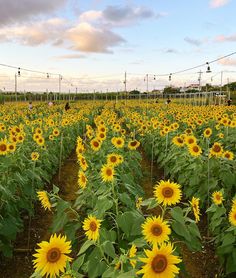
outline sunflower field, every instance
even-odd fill
[[[98,101],[79,103],[71,103],[71,109],[65,111],[63,102],[50,107],[42,103],[35,104],[33,109],[29,111],[25,104],[11,106],[6,104],[0,107],[0,248],[1,258],[14,256],[14,247],[19,234],[23,232],[30,240],[29,231],[24,232],[25,218],[33,221],[39,203],[43,208],[42,217],[49,214],[51,218],[51,226],[44,228],[48,235],[31,250],[32,270],[30,275],[20,277],[50,277],[129,278],[133,277],[156,278],[191,277],[233,277],[236,272],[236,167],[235,159],[236,149],[236,106],[196,106],[171,103],[167,105],[138,100],[130,100],[126,102]],[[216,267],[209,276],[192,273],[189,257],[193,258],[191,263],[197,265],[194,260],[194,254],[203,254],[205,243],[211,243]],[[63,165],[74,152],[76,168],[75,173],[76,180],[69,190],[73,194],[73,198],[66,198],[63,187],[50,181],[55,174],[60,176]],[[144,156],[147,160],[149,172],[143,165]],[[145,175],[150,182],[143,182]]]

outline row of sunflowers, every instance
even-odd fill
[[[46,104],[38,103],[33,109],[29,110],[26,104],[19,104],[15,105],[9,104],[2,105],[0,108],[0,209],[0,251],[6,256],[12,256],[13,244],[17,234],[23,229],[24,223],[23,218],[32,217],[34,210],[34,203],[37,198],[36,191],[44,188],[45,184],[50,183],[52,177],[56,172],[65,157],[73,150],[76,140],[77,135],[82,134],[85,122],[90,121],[88,117],[91,113],[91,109],[82,109],[82,105],[80,106],[81,110],[73,109],[64,113],[64,105],[58,105],[49,108]]]
[[[95,115],[91,124],[87,124],[83,136],[78,136],[76,150],[79,167],[78,176],[78,188],[75,200],[71,202],[61,199],[58,188],[54,186],[53,192],[40,191],[40,200],[45,209],[53,212],[54,218],[52,226],[52,234],[49,240],[39,243],[33,261],[35,272],[31,277],[96,277],[139,277],[152,278],[177,277],[181,271],[183,275],[185,271],[182,255],[182,244],[186,245],[192,252],[201,250],[201,237],[197,224],[200,216],[199,199],[193,197],[190,202],[184,199],[184,192],[180,184],[167,179],[157,181],[153,184],[153,198],[145,198],[145,194],[140,184],[143,170],[141,166],[141,155],[139,149],[142,139],[132,127],[128,114],[133,108],[135,112],[136,106],[132,104],[128,107],[121,106],[108,103],[100,113]],[[139,106],[140,116],[146,111],[146,107]]]
[[[235,160],[236,146],[236,110],[235,106],[201,106],[179,105],[172,104],[167,106],[161,105],[156,106],[150,105],[148,110],[144,111],[134,105],[133,109],[124,109],[123,113],[127,121],[126,123],[140,140],[146,152],[158,165],[164,169],[164,175],[182,185],[185,198],[194,198],[198,203],[203,212],[202,218],[207,220],[208,226],[208,233],[216,247],[216,253],[223,268],[227,274],[236,272],[236,190],[236,164]],[[197,222],[201,219],[198,216]]]

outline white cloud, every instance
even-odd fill
[[[210,3],[210,7],[213,8],[218,8],[224,6],[230,2],[230,0],[211,0]]]
[[[40,21],[33,24],[35,25],[26,25],[10,27],[0,28],[0,41],[16,42],[25,45],[35,46],[41,44],[50,42],[53,44],[58,44],[58,40],[66,29],[67,22],[63,19],[57,18],[53,18],[46,21]]]
[[[229,36],[221,35],[217,36],[215,39],[215,41],[220,42],[227,42],[227,41],[231,42],[235,42],[236,40],[236,34],[234,34]]]
[[[91,10],[89,11],[87,11],[81,14],[79,18],[80,21],[83,22],[90,22],[100,19],[102,17],[102,13],[101,11]]]
[[[37,16],[57,10],[63,6],[65,3],[66,5],[67,0],[49,0],[51,1],[45,0],[20,0],[22,1],[14,0],[0,0],[0,25],[2,25],[15,24],[19,22],[26,21]]]
[[[126,41],[120,36],[111,31],[104,28],[97,28],[87,23],[81,23],[67,31],[66,36],[72,44],[72,49],[74,50],[78,50],[84,52],[100,52],[111,53],[110,47],[117,45]]]
[[[219,59],[218,64],[219,64],[223,66],[236,66],[236,58],[225,58],[220,60]]]

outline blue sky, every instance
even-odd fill
[[[189,0],[115,1],[95,0],[87,1],[65,0],[24,0],[20,1],[10,0],[0,0],[0,63],[47,72],[59,73],[63,76],[62,85],[64,91],[85,90],[122,90],[125,70],[127,74],[127,85],[128,89],[136,88],[144,90],[146,86],[144,79],[145,75],[149,73],[149,89],[161,88],[170,84],[167,77],[158,76],[158,74],[169,73],[207,62],[232,52],[236,51],[236,19],[235,15],[236,7],[236,1],[230,0]],[[58,90],[58,76],[50,75],[49,80],[43,75],[30,73],[22,71],[18,81],[18,90]],[[223,82],[236,80],[236,55],[229,58],[211,65],[212,74],[205,74],[206,67],[200,68],[204,72],[202,76],[202,83],[210,82],[213,75],[213,84],[220,84],[220,71],[224,71]],[[0,89],[10,90],[14,88],[14,78],[15,70],[0,66]],[[180,75],[173,75],[171,85],[180,86],[197,83],[199,69]],[[156,82],[152,77],[157,74]]]

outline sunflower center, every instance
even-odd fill
[[[193,151],[197,153],[199,150],[198,146],[194,146],[193,149]]]
[[[94,142],[93,143],[94,147],[98,147],[99,145],[100,144],[96,141]]]
[[[112,176],[112,171],[109,167],[106,171],[107,176]]]
[[[163,255],[158,255],[160,254],[156,255],[153,259],[151,264],[152,268],[155,273],[160,273],[164,272],[164,271],[166,268],[168,263],[166,257]]]
[[[0,150],[3,152],[7,150],[7,148],[6,144],[1,144],[0,146]]]
[[[104,138],[105,136],[102,132],[100,135],[100,138]]]
[[[180,138],[177,138],[178,143],[182,144],[183,142],[184,141]]]
[[[159,225],[156,224],[152,226],[151,230],[152,234],[156,236],[160,236],[162,233],[162,227]]]
[[[221,200],[221,196],[217,194],[216,197],[216,199],[220,201]]]
[[[112,161],[110,162],[116,162],[117,161],[116,156],[111,156],[110,160]]]
[[[93,233],[94,232],[97,230],[97,225],[93,220],[90,224],[90,229]]]
[[[230,157],[229,153],[226,153],[225,156],[226,158],[230,158]]]
[[[54,248],[50,249],[47,253],[47,261],[51,263],[55,263],[56,262],[60,259],[61,255],[61,251],[57,248]]]
[[[221,147],[219,145],[215,145],[213,148],[214,152],[219,153],[221,151]]]
[[[83,176],[82,174],[81,179],[84,184],[86,181],[86,179],[84,175]]]
[[[134,146],[132,147],[136,146],[136,141],[132,141],[131,144],[131,146]]]
[[[188,142],[189,144],[193,144],[194,142],[194,140],[193,139],[189,139]]]
[[[162,192],[163,196],[167,198],[171,198],[173,196],[174,192],[172,188],[168,187],[164,187],[162,190]]]
[[[117,144],[120,145],[121,145],[122,141],[121,143],[121,140],[117,140]]]

